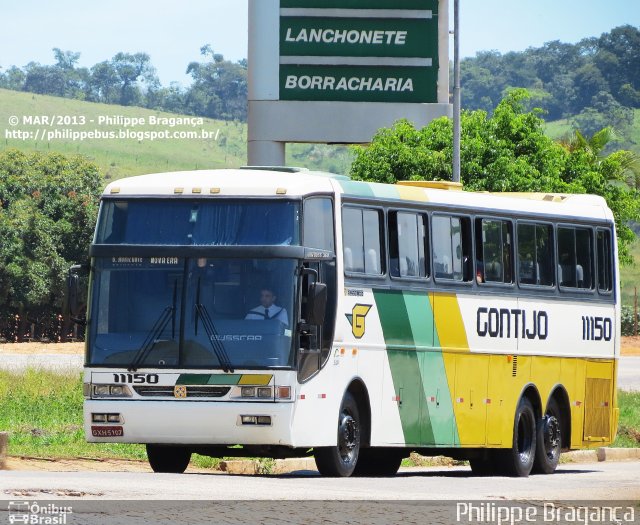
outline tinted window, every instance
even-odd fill
[[[518,223],[518,256],[519,284],[550,286],[554,285],[553,229],[550,225],[540,224],[526,224]]]
[[[345,271],[379,275],[384,273],[382,262],[381,222],[379,210],[345,207],[343,211],[343,235]]]
[[[598,289],[602,292],[611,292],[613,285],[612,265],[611,263],[613,251],[611,243],[611,232],[608,230],[597,229],[597,253],[598,275]]]
[[[476,266],[478,282],[503,283],[513,283],[512,246],[512,226],[509,221],[490,219],[477,219],[476,224],[477,243]]]
[[[558,227],[558,279],[560,286],[584,289],[589,289],[593,288],[592,268],[593,268],[593,256],[592,233],[590,228],[580,228]]]
[[[96,243],[103,244],[184,245],[299,245],[299,204],[291,201],[259,200],[199,200],[174,198],[168,199],[103,200],[98,222]]]
[[[425,255],[427,243],[427,219],[425,215],[407,212],[389,212],[390,257],[390,274],[397,277],[424,277],[428,275],[427,262]]]
[[[461,281],[470,279],[470,248],[471,244],[469,220],[462,217],[434,215],[432,221],[433,265],[433,270],[435,278],[450,279]]]
[[[304,208],[304,242],[305,246],[333,251],[335,251],[333,223],[333,209],[331,199],[325,198],[310,198],[305,201]]]

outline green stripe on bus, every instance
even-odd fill
[[[374,193],[372,189],[369,184],[363,182],[353,181],[338,181],[343,190],[346,195],[361,197],[374,197]]]
[[[356,181],[339,181],[340,184],[346,196],[366,197],[371,198],[401,200],[401,196],[396,186],[378,183],[371,183]]]
[[[176,385],[237,385],[242,375],[238,374],[181,374],[177,380]]]
[[[405,444],[432,444],[434,438],[423,388],[418,356],[415,350],[415,342],[404,296],[402,292],[390,291],[373,291],[380,318],[385,341],[395,391],[400,397],[399,411],[403,432]],[[406,346],[411,348],[397,350],[397,346]]]
[[[434,316],[428,294],[404,292],[405,302],[411,329],[416,346],[427,350],[419,353],[419,365],[422,381],[422,386],[427,405],[426,415],[428,415],[434,442],[424,444],[454,444],[457,431],[454,412],[441,348],[435,328]]]

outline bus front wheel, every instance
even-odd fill
[[[538,423],[537,444],[533,472],[546,474],[550,474],[555,471],[559,461],[562,443],[561,426],[561,414],[559,406],[556,400],[552,398],[549,402],[547,408],[545,415]]]
[[[191,459],[191,451],[184,447],[169,446],[161,445],[147,444],[146,449],[149,463],[153,471],[157,473],[184,473]]]
[[[342,401],[338,419],[337,445],[328,447],[318,447],[314,449],[314,455],[317,468],[322,476],[339,477],[348,477],[353,474],[358,460],[360,450],[361,424],[357,402],[348,391]]]
[[[528,398],[523,397],[517,407],[514,420],[512,448],[500,450],[500,469],[507,475],[517,477],[527,477],[530,473],[533,467],[536,450],[537,427],[535,413],[533,406]]]

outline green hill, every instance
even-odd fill
[[[626,137],[620,137],[624,140],[629,141],[622,145],[624,148],[629,149],[640,155],[640,109],[634,109],[634,122],[629,132]],[[571,133],[572,129],[571,125],[568,119],[563,119],[561,120],[546,122],[545,130],[546,134],[553,139],[558,139]]]
[[[26,151],[55,151],[65,154],[82,154],[100,166],[106,181],[145,173],[212,168],[235,167],[246,164],[247,126],[243,123],[205,119],[190,117],[140,108],[109,105],[0,89],[0,120],[4,127],[0,149],[15,148]],[[349,170],[351,155],[348,148],[324,145],[296,144],[287,147],[287,164],[344,173]],[[164,138],[151,140],[150,132],[197,133],[198,138]],[[74,138],[72,133],[114,133],[117,138]],[[145,119],[143,124],[125,126],[125,119]],[[191,123],[176,124],[176,119],[196,119]],[[30,133],[28,138],[17,138],[13,132]],[[8,120],[14,115],[20,123],[14,126]],[[41,117],[53,118],[54,123],[44,122]],[[131,136],[120,138],[120,131],[127,132]],[[201,138],[202,129],[206,132],[207,138]],[[136,135],[148,133],[146,137]]]
[[[86,102],[56,97],[4,90],[0,90],[0,120],[5,128],[3,135],[2,148],[16,148],[26,151],[56,151],[66,154],[81,154],[91,159],[101,167],[106,179],[115,179],[143,173],[188,169],[217,168],[242,165],[245,161],[246,151],[246,126],[241,124],[204,119],[202,125],[152,125],[148,123],[151,117],[175,118],[180,116],[133,107],[126,107]],[[158,131],[180,132],[205,130],[212,138],[204,139],[163,139],[157,140],[130,138],[100,138],[72,139],[71,132],[112,132],[118,134],[120,130],[131,133]],[[107,125],[100,122],[103,117],[129,119],[144,119],[146,124],[137,126]],[[24,124],[24,117],[42,117],[56,120],[53,124]],[[26,131],[32,134],[28,139],[14,138],[10,133],[14,131]],[[19,117],[19,124],[13,127],[9,122],[11,116]],[[42,135],[56,132],[63,136],[42,139]]]

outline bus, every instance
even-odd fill
[[[620,339],[620,315],[616,235],[613,215],[602,198],[590,195],[473,193],[447,182],[403,182],[393,185],[352,181],[348,177],[294,168],[244,168],[152,174],[110,182],[103,193],[88,265],[70,270],[70,297],[78,297],[78,276],[88,271],[84,389],[84,428],[88,442],[145,443],[150,465],[155,472],[184,473],[193,453],[216,457],[313,457],[322,476],[394,475],[409,452],[468,460],[474,474],[522,476],[555,471],[562,451],[608,445],[615,437],[618,419],[616,380]]]

